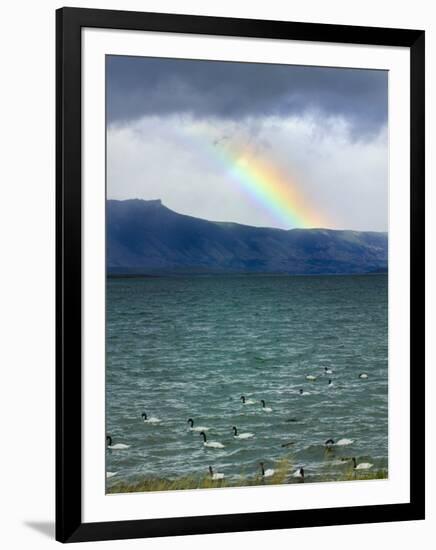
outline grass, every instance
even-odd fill
[[[199,476],[185,476],[174,479],[156,478],[145,478],[135,483],[116,482],[107,488],[107,493],[113,494],[120,493],[183,490],[237,487],[276,485],[302,483],[301,479],[292,477],[292,464],[289,458],[282,458],[274,467],[274,475],[264,479],[260,474],[255,476],[243,476],[238,479],[225,479],[214,481],[209,475]],[[333,473],[318,474],[312,476],[306,472],[305,483],[319,482],[346,481],[387,479],[387,470],[383,469],[370,471],[355,471],[350,469],[341,474]]]

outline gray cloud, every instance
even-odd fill
[[[145,117],[135,122],[114,125],[109,129],[107,138],[108,154],[108,197],[116,199],[138,198],[162,200],[166,206],[178,212],[210,220],[232,221],[250,225],[287,228],[292,226],[289,220],[284,220],[248,193],[233,170],[233,164],[222,163],[215,150],[233,146],[232,142],[245,144],[257,137],[250,145],[257,158],[267,159],[284,177],[283,183],[295,181],[307,204],[325,220],[321,226],[339,229],[372,230],[387,231],[387,132],[384,126],[377,135],[365,140],[350,141],[347,126],[341,119],[327,123],[321,118],[297,117],[280,118],[258,117],[248,125],[225,120],[211,121],[173,115],[162,117]],[[219,136],[231,136],[224,139]]]
[[[107,56],[107,103],[109,123],[125,123],[145,116],[183,114],[196,118],[214,118],[222,120],[239,120],[249,117],[319,115],[325,117],[340,117],[346,119],[353,139],[378,133],[387,121],[387,97],[388,75],[387,71],[224,62],[116,56]]]

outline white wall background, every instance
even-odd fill
[[[0,363],[1,367],[0,408],[0,545],[6,549],[30,548],[39,550],[54,546],[54,327],[54,231],[55,93],[54,70],[55,48],[55,9],[64,4],[53,0],[23,1],[2,4],[0,39],[0,148],[2,160],[0,166],[0,247],[2,262],[0,273]],[[352,549],[382,548],[386,543],[398,550],[417,546],[424,549],[433,547],[436,534],[435,478],[434,473],[435,441],[429,439],[436,408],[429,400],[436,387],[431,365],[436,359],[434,341],[436,297],[428,282],[435,277],[435,223],[430,221],[430,211],[436,208],[434,189],[430,188],[433,173],[430,152],[434,150],[431,131],[435,126],[435,109],[427,101],[427,219],[428,227],[427,250],[427,297],[428,378],[426,391],[428,398],[428,520],[417,522],[185,537],[180,538],[99,543],[110,549],[126,548],[195,549],[229,547],[319,548]],[[107,0],[103,2],[77,0],[69,4],[75,6],[303,21],[412,28],[424,28],[427,32],[427,99],[435,95],[434,82],[436,16],[432,13],[432,2],[421,0],[410,2],[371,0],[307,0],[300,2],[221,0],[214,2],[187,0]]]

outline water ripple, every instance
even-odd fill
[[[351,455],[374,463],[377,468],[387,468],[388,431],[387,296],[387,276],[361,277],[246,277],[109,279],[107,290],[107,431],[115,441],[129,444],[131,448],[121,451],[106,451],[107,470],[120,472],[106,483],[140,480],[144,475],[170,479],[189,474],[206,474],[211,463],[229,478],[259,475],[258,463],[261,459],[274,466],[286,455],[295,464],[303,464],[308,475],[349,471]],[[195,424],[209,427],[208,439],[223,442],[225,449],[204,448],[200,433],[188,431],[187,418],[194,418]],[[351,446],[325,451],[324,440],[346,438],[354,440]],[[232,435],[233,425],[255,434],[253,439],[235,440]],[[162,420],[160,424],[143,424],[141,417],[143,411]],[[269,413],[262,412],[261,399],[273,410]],[[251,405],[242,405],[240,395],[255,402]],[[369,373],[367,381],[357,378],[362,371]],[[318,376],[315,382],[305,380],[308,373]],[[326,366],[335,372],[324,376]],[[330,378],[334,387],[326,387]]]

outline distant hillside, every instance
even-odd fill
[[[213,273],[241,273],[333,274],[378,273],[387,271],[388,241],[386,233],[315,229],[299,229],[287,230],[254,227],[231,223],[212,222],[176,213],[166,207],[159,201],[128,200],[124,201],[108,200],[107,205],[107,265],[109,274]]]

